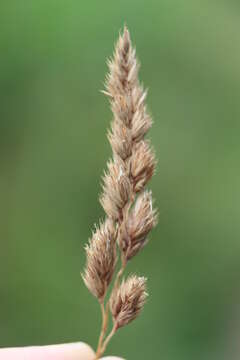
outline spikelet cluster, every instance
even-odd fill
[[[146,133],[152,125],[152,121],[145,104],[146,92],[143,87],[139,82],[138,77],[139,65],[135,54],[135,50],[132,46],[128,30],[125,28],[123,33],[118,40],[113,58],[108,62],[109,70],[110,70],[106,80],[106,89],[105,93],[109,96],[113,115],[113,119],[108,137],[113,150],[113,159],[108,165],[108,170],[103,179],[103,193],[100,200],[107,215],[117,223],[120,229],[118,239],[118,243],[126,261],[130,260],[146,243],[146,236],[156,224],[156,212],[152,207],[152,197],[151,192],[144,192],[144,188],[154,173],[156,164],[155,155],[149,143],[145,138]],[[139,197],[133,207],[134,201],[140,192]]]
[[[156,224],[157,220],[157,216],[155,208],[153,210],[151,192],[147,191],[140,194],[131,210],[130,210],[128,218],[126,220],[123,224],[121,237],[119,239],[119,246],[125,257],[127,261],[137,254],[139,250],[143,248],[147,241],[147,235]]]
[[[125,282],[124,279],[119,287],[116,291],[112,293],[110,300],[110,307],[113,317],[115,325],[117,329],[128,324],[136,318],[143,307],[146,301],[148,295],[146,291],[146,278],[133,275],[129,277]]]
[[[82,276],[85,284],[89,290],[93,295],[99,299],[103,299],[105,295],[107,288],[111,281],[115,269],[117,256],[116,255],[116,249],[115,245],[116,237],[116,232],[112,222],[109,218],[103,224],[102,222],[98,228],[97,225],[92,237],[89,241],[89,244],[85,247],[87,259],[87,264],[84,273]]]
[[[109,304],[112,315],[115,330],[134,320],[142,309],[146,299],[146,279],[142,277],[132,276],[128,278],[119,285],[118,281],[128,261],[134,257],[144,246],[147,242],[149,232],[157,224],[157,214],[153,206],[152,194],[144,188],[153,175],[156,167],[155,155],[149,141],[144,138],[152,124],[152,120],[146,108],[145,101],[147,93],[138,79],[139,64],[136,57],[135,48],[132,46],[128,29],[125,27],[117,42],[113,58],[108,61],[109,73],[106,79],[106,88],[103,92],[109,97],[113,118],[108,134],[108,138],[113,152],[112,159],[108,162],[106,171],[103,176],[102,193],[100,197],[100,202],[106,214],[106,219],[95,231],[86,248],[87,261],[85,270],[82,276],[87,287],[98,300],[103,304],[106,292],[114,274],[117,258],[117,246],[121,255],[122,267],[116,278]],[[102,334],[100,340],[100,349],[97,353],[101,354],[101,348]],[[106,342],[102,348],[106,348]]]

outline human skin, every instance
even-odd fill
[[[0,359],[3,360],[66,360],[95,360],[95,354],[93,350],[86,344],[82,342],[77,343],[73,343],[56,345],[40,346],[34,346],[14,348],[4,348],[0,349]],[[124,360],[118,357],[111,356],[102,358],[102,360]]]

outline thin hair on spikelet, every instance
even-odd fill
[[[106,78],[106,89],[102,92],[109,98],[113,117],[110,128],[107,135],[113,152],[112,158],[107,162],[107,169],[103,176],[102,193],[100,197],[100,202],[106,214],[106,219],[95,230],[86,248],[86,266],[82,275],[84,282],[89,290],[99,301],[102,313],[102,325],[96,353],[96,359],[102,356],[110,340],[117,330],[133,321],[140,313],[145,303],[147,297],[146,286],[146,278],[133,275],[124,280],[120,280],[128,262],[146,245],[149,233],[157,223],[157,212],[153,207],[152,193],[144,188],[155,172],[156,162],[155,155],[149,141],[144,137],[152,125],[152,120],[146,108],[145,101],[147,93],[138,79],[139,64],[136,57],[136,52],[131,42],[129,31],[125,25],[123,32],[120,36],[115,47],[113,58],[108,61],[109,73]],[[106,295],[110,284],[114,276],[117,260],[117,251],[120,255],[121,265],[115,277],[111,293],[107,302]],[[113,327],[107,336],[109,309],[112,315]]]

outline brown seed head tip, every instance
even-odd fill
[[[129,31],[126,25],[124,25],[123,34],[123,44],[125,52],[128,52],[131,42],[130,35]]]
[[[86,267],[82,276],[85,284],[91,293],[99,299],[103,298],[105,294],[107,288],[112,278],[115,268],[117,258],[116,251],[116,231],[113,223],[110,219],[106,219],[105,222],[101,223],[99,227],[96,228],[88,245],[86,245],[86,257],[87,255]]]
[[[107,93],[111,94],[112,98],[119,104],[115,104],[115,106],[120,105],[121,100],[121,96],[124,96],[124,99],[130,98],[131,96],[126,97],[127,93],[126,91],[126,87],[130,87],[134,88],[138,83],[137,75],[139,66],[137,60],[136,61],[135,49],[132,47],[129,32],[125,27],[122,35],[121,32],[115,47],[113,58],[108,62],[109,72],[106,79],[106,87]],[[113,108],[113,112],[117,114],[117,110]]]
[[[134,256],[144,247],[147,242],[147,236],[152,229],[157,223],[157,211],[153,207],[153,203],[152,196],[150,191],[145,191],[139,195],[131,211],[125,227],[122,232],[122,237],[118,241],[121,249],[125,255],[128,261]]]
[[[123,280],[121,284],[117,290],[111,295],[110,302],[110,307],[113,318],[116,328],[119,328],[126,325],[132,321],[138,316],[142,309],[146,301],[148,295],[146,291],[146,278],[142,277],[138,277],[135,275],[131,275],[133,276],[128,277],[126,281]]]

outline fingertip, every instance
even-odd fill
[[[91,347],[87,344],[83,342],[79,342],[75,343],[71,343],[68,345],[72,346],[74,346],[78,347],[87,354],[90,354],[91,356],[95,356],[95,353]]]
[[[106,357],[105,357],[99,360],[125,360],[125,359],[113,356],[108,356]]]
[[[90,346],[82,342],[78,342],[76,343],[71,343],[54,345],[42,346],[35,346],[19,348],[14,348],[0,349],[0,358],[6,360],[11,360],[15,359],[22,360],[55,360],[95,360],[95,354]]]
[[[66,360],[70,359],[73,360],[77,360],[81,359],[88,360],[94,360],[95,358],[95,353],[91,347],[87,344],[83,342],[79,342],[75,343],[71,343],[62,345],[62,353],[66,354],[65,355],[64,360],[66,356]]]

